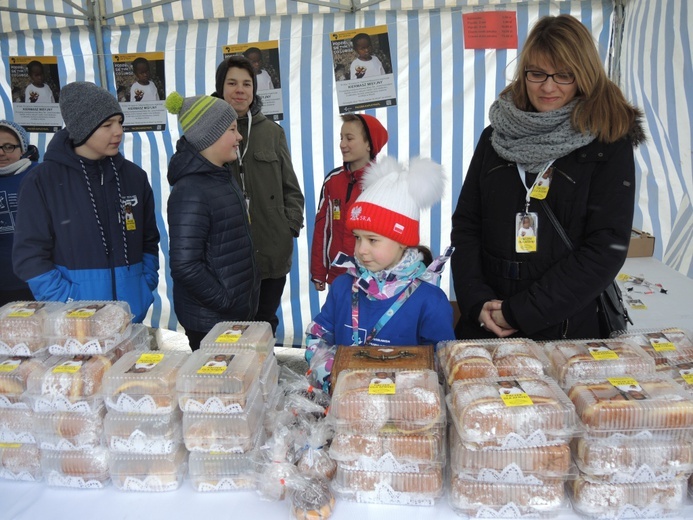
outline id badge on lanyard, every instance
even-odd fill
[[[243,164],[243,160],[249,147],[252,124],[252,114],[249,110],[247,114],[248,120],[248,130],[245,145],[242,152],[240,152],[241,144],[239,144],[239,153],[237,154],[239,166],[239,171],[243,196],[245,201],[249,220],[250,218],[250,197],[246,188],[245,177],[245,169]]]
[[[515,218],[515,249],[517,253],[533,253],[538,251],[539,223],[538,213],[529,211],[531,199],[542,200],[546,198],[548,194],[554,170],[551,161],[537,176],[531,187],[527,188],[525,181],[525,170],[519,163],[517,167],[520,179],[527,192],[524,211],[516,213]]]

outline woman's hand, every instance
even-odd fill
[[[324,291],[326,287],[326,283],[321,281],[316,281],[314,280],[313,282],[316,290],[319,291]]]
[[[502,300],[490,300],[485,303],[479,316],[479,320],[481,327],[496,335],[497,337],[502,338],[509,336],[518,331],[508,324],[502,313]]]

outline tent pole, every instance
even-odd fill
[[[101,86],[108,90],[108,86],[105,63],[105,57],[102,27],[102,0],[90,0],[89,5],[89,11],[90,13],[89,20],[93,27],[95,37],[97,52],[97,64],[99,72]]]
[[[625,19],[624,13],[626,0],[615,0],[614,7],[614,23],[612,33],[612,43],[611,41],[608,69],[608,75],[611,80],[620,87],[621,68],[620,61],[622,46],[623,34]]]

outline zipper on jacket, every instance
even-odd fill
[[[356,178],[354,177],[352,172],[352,177],[347,187],[346,198],[345,203],[349,201],[352,193],[353,188],[356,182]]]
[[[566,319],[562,324],[562,329],[561,333],[562,339],[567,339],[569,320],[570,319]]]
[[[108,187],[104,185],[104,174],[102,162],[98,162],[98,166],[100,171],[101,183],[101,201],[105,206],[105,210],[102,216],[104,223],[104,232],[109,252],[107,256],[111,278],[111,287],[113,300],[117,302],[118,298],[116,284],[114,251],[113,249],[110,225],[110,206],[108,200]]]
[[[487,175],[501,168],[512,167],[516,167],[516,164],[514,163],[507,163],[505,164],[501,164],[496,166],[492,168],[486,172]]]
[[[573,184],[575,184],[575,182],[571,177],[561,170],[557,168],[554,168],[554,170],[564,176],[567,180]]]

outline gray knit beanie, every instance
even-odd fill
[[[216,142],[237,118],[237,113],[225,100],[206,95],[184,98],[178,92],[171,92],[165,102],[166,109],[172,114],[177,114],[180,126],[187,141],[198,151],[202,151]]]
[[[75,146],[82,146],[100,126],[108,119],[116,115],[124,116],[122,110],[117,100],[109,91],[89,82],[73,82],[62,88],[60,92],[59,104],[62,117],[70,137],[73,141]]]

